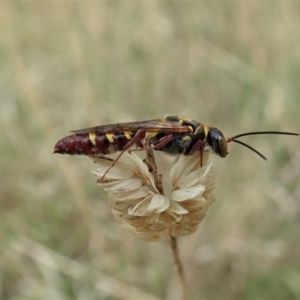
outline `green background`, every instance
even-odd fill
[[[210,125],[219,126],[228,136],[255,130],[279,130],[300,131],[300,3],[295,1],[148,1],[1,1],[0,6],[0,206],[0,299],[131,299],[178,298],[181,292],[167,242],[149,243],[138,240],[121,228],[110,212],[108,201],[91,173],[96,167],[89,158],[51,155],[54,144],[71,130],[111,123],[159,118],[168,113],[188,116]],[[197,233],[179,239],[180,252],[185,268],[191,299],[300,299],[300,214],[299,209],[300,187],[300,161],[299,138],[282,136],[257,136],[243,139],[268,157],[267,163],[245,148],[232,144],[227,159],[215,158],[213,172],[216,183],[216,200]],[[160,153],[158,157],[161,172],[166,173],[172,159]],[[134,297],[133,292],[144,293]]]

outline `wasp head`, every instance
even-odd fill
[[[212,151],[221,157],[226,157],[228,153],[227,141],[226,140],[222,132],[217,128],[209,127],[211,128],[208,128],[207,138],[207,142],[210,146],[212,149]]]

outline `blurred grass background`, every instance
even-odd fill
[[[5,1],[0,3],[0,126],[0,158],[1,164],[0,187],[0,295],[1,299],[172,299],[179,299],[180,291],[169,248],[166,242],[150,243],[138,240],[120,228],[112,216],[103,193],[90,171],[97,168],[89,159],[51,154],[55,142],[71,130],[108,123],[159,118],[168,113],[188,116],[211,125],[220,126],[228,136],[254,130],[281,130],[300,131],[300,3],[296,1],[201,1],[197,2],[163,1]],[[268,157],[267,163],[248,150],[234,144],[227,159],[215,159],[216,201],[197,233],[180,239],[179,244],[192,299],[300,299],[300,250],[299,233],[300,161],[299,138],[279,136],[257,136],[244,139]],[[158,155],[162,170],[171,161],[163,155]]]

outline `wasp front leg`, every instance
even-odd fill
[[[199,150],[200,156],[200,164],[201,168],[203,165],[203,161],[204,147],[205,149],[204,144],[202,140],[197,140],[189,150],[187,154],[186,152],[185,155],[191,155],[195,153],[195,152]]]

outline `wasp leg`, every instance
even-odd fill
[[[90,156],[94,161],[94,163],[97,163],[97,159],[101,159],[106,160],[111,162],[115,161],[111,158],[107,157],[103,155],[99,156]]]
[[[202,141],[200,140],[198,140],[188,152],[187,154],[186,152],[186,155],[190,155],[192,154],[199,149],[200,157],[200,165],[202,169],[203,163],[204,146],[204,145]]]
[[[116,163],[123,154],[126,151],[135,144],[142,145],[141,142],[141,140],[145,138],[146,132],[144,129],[139,129],[141,130],[138,130],[132,139],[126,144],[121,152],[109,167],[98,181],[99,182],[103,181],[106,175],[109,171]]]
[[[128,151],[130,153],[134,151],[140,151],[155,150],[159,149],[163,147],[173,139],[173,135],[169,134],[171,135],[163,136],[165,137],[161,138],[159,143],[154,146],[150,146],[146,147],[143,146],[142,148],[132,149]]]

